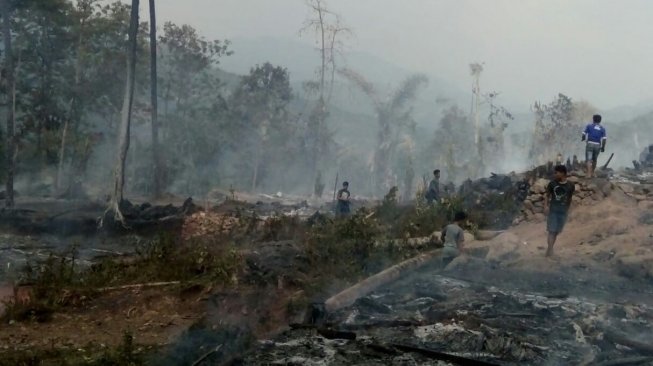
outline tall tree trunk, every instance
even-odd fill
[[[5,69],[9,99],[7,110],[7,120],[6,145],[7,167],[6,190],[5,205],[8,207],[14,207],[14,180],[16,151],[15,142],[15,105],[16,98],[14,64],[12,50],[11,25],[11,8],[9,0],[2,0],[3,35],[4,41],[4,57]]]
[[[74,81],[73,94],[69,102],[68,115],[64,123],[62,134],[57,173],[55,184],[55,189],[59,190],[61,187],[65,162],[65,152],[67,141],[67,137],[71,120],[75,117],[75,105],[78,94],[81,75],[83,44],[83,35],[86,19],[81,19],[80,31],[78,39],[77,52],[77,58],[75,68],[75,77]]]
[[[154,197],[157,198],[161,196],[161,162],[159,148],[158,104],[157,90],[158,86],[157,79],[158,75],[157,68],[157,51],[156,28],[156,21],[155,0],[149,0],[150,18],[150,58],[151,66],[150,70],[152,119],[151,123],[152,143],[152,152],[154,173],[153,178]]]
[[[315,144],[313,148],[313,172],[312,176],[315,183],[314,188],[322,185],[321,179],[318,176],[320,157],[324,152],[320,150],[325,143],[323,140],[322,131],[325,118],[326,109],[325,94],[325,83],[327,62],[326,57],[326,33],[324,16],[325,16],[321,1],[318,0],[316,9],[319,20],[319,27],[321,43],[321,58],[320,81],[320,87],[315,128]],[[318,197],[321,193],[314,189],[313,195]]]
[[[124,218],[120,210],[120,207],[123,200],[123,195],[125,176],[125,166],[130,140],[130,135],[131,113],[133,104],[136,64],[137,42],[139,19],[139,0],[132,0],[129,34],[129,40],[126,81],[126,85],[121,116],[121,123],[118,138],[118,150],[114,175],[114,184],[109,205],[107,209],[107,213],[113,213],[115,220],[125,224]]]

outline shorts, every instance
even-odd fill
[[[597,144],[589,144],[589,142],[586,146],[586,162],[597,162],[601,149],[601,145]]]
[[[547,223],[547,232],[554,234],[558,234],[562,232],[566,223],[568,214],[567,212],[559,212],[551,211],[548,216]]]
[[[460,253],[458,249],[454,247],[448,246],[447,245],[443,247],[442,255],[441,258],[443,267],[445,267],[458,256],[460,255]]]

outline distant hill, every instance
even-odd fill
[[[238,74],[248,73],[251,67],[267,62],[289,69],[293,88],[297,94],[301,94],[303,82],[314,79],[319,62],[319,56],[315,49],[309,45],[295,41],[270,38],[259,38],[255,39],[232,39],[233,55],[222,59],[220,67],[227,71]],[[420,92],[414,104],[414,115],[418,124],[433,131],[439,118],[444,104],[436,102],[445,100],[463,106],[468,105],[470,96],[465,92],[437,76],[427,75],[429,82],[428,86]],[[360,52],[351,52],[346,54],[346,67],[356,71],[373,83],[381,93],[390,93],[407,77],[415,73],[373,55]],[[367,97],[361,93],[347,81],[339,78],[334,91],[333,103],[335,107],[356,114],[372,114],[373,110]]]
[[[605,121],[613,123],[627,122],[642,116],[653,112],[653,99],[648,101],[643,101],[639,103],[633,105],[623,106],[618,107],[602,112],[602,115]]]

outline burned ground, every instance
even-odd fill
[[[359,365],[396,364],[613,364],[616,362],[651,362],[647,325],[652,317],[653,290],[650,286],[653,231],[647,212],[653,204],[642,185],[615,178],[602,186],[578,177],[582,198],[560,238],[553,261],[542,257],[545,246],[543,215],[519,200],[538,201],[538,180],[531,186],[522,175],[500,176],[472,183],[472,196],[452,196],[444,206],[426,207],[422,203],[402,204],[391,196],[375,204],[373,201],[346,220],[333,220],[327,206],[288,199],[274,204],[274,197],[263,197],[263,202],[224,201],[220,204],[199,203],[197,209],[185,210],[178,199],[176,208],[160,204],[163,213],[152,220],[156,221],[181,212],[179,225],[170,226],[169,234],[152,236],[148,230],[126,236],[119,231],[100,238],[79,233],[67,238],[60,233],[40,233],[27,237],[13,233],[2,234],[3,258],[11,259],[11,270],[3,274],[20,281],[17,270],[23,264],[46,263],[52,252],[67,260],[49,262],[58,266],[34,274],[21,288],[28,304],[42,295],[47,307],[8,308],[8,322],[0,326],[0,337],[6,340],[2,355],[14,364],[98,364],[101,360],[133,359],[135,364],[189,364],[205,356],[202,363],[207,364],[269,364]],[[438,247],[440,227],[460,208],[475,211],[468,232],[468,256],[457,259],[444,270],[435,262],[360,298],[352,305],[329,314],[321,325],[308,324],[307,310],[354,283],[403,260]],[[52,270],[70,265],[70,253],[62,250],[76,241],[76,270]],[[38,273],[50,273],[56,286],[37,281]],[[133,205],[134,218],[151,207],[143,204]],[[488,228],[507,228],[505,231],[487,231]]]

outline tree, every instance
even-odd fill
[[[153,177],[153,183],[154,197],[157,198],[161,196],[161,162],[159,148],[158,108],[157,79],[158,75],[157,70],[157,49],[156,26],[156,19],[155,0],[149,0],[150,20],[150,60],[151,64],[150,68],[151,112],[152,149],[153,165],[154,172]]]
[[[291,99],[292,91],[287,70],[280,67],[275,67],[268,62],[262,65],[252,68],[249,75],[242,77],[241,82],[234,92],[230,102],[235,123],[240,126],[238,135],[236,139],[239,143],[238,152],[240,156],[239,161],[249,163],[251,190],[254,191],[257,187],[261,178],[261,168],[268,165],[272,157],[280,155],[286,157],[280,149],[292,142],[287,138],[291,136],[290,120],[286,109]]]
[[[482,143],[484,147],[484,155],[486,166],[490,171],[502,168],[502,162],[505,161],[504,138],[504,133],[508,126],[508,123],[514,119],[513,115],[504,107],[498,104],[497,100],[500,93],[492,91],[483,95],[483,104],[487,105],[489,109],[487,119],[488,124],[485,135],[483,136]],[[487,171],[479,173],[486,175]]]
[[[581,145],[577,143],[583,122],[588,120],[593,113],[597,112],[595,108],[586,102],[575,102],[569,97],[563,94],[559,94],[549,105],[536,102],[533,107],[535,115],[535,122],[530,157],[536,164],[542,164],[552,160],[559,154],[564,158],[580,153],[579,149]]]
[[[231,131],[227,130],[228,112],[227,103],[221,94],[223,85],[215,68],[221,57],[230,55],[228,41],[208,40],[198,34],[193,27],[186,25],[178,26],[167,21],[163,28],[163,34],[159,37],[160,57],[159,83],[163,106],[159,121],[163,150],[159,152],[167,162],[161,174],[162,186],[174,184],[172,177],[177,179],[178,186],[184,185],[188,193],[205,193],[210,187],[209,179],[216,177],[218,159],[221,151],[225,146]],[[207,172],[202,177],[197,172]]]
[[[314,196],[320,196],[322,192],[318,192],[318,187],[323,187],[322,176],[319,166],[323,157],[327,155],[329,148],[332,144],[328,127],[325,122],[328,117],[328,106],[332,96],[337,68],[337,54],[342,52],[341,36],[351,35],[351,30],[345,26],[343,26],[339,15],[329,10],[325,0],[306,0],[307,5],[313,14],[313,18],[307,19],[300,33],[312,30],[316,36],[320,55],[320,66],[318,70],[318,82],[307,82],[305,87],[308,92],[317,94],[318,98],[308,118],[308,140],[307,145],[311,146],[310,163],[314,180]],[[326,78],[330,73],[330,82],[328,88]]]
[[[472,93],[472,115],[474,122],[474,141],[477,147],[479,157],[482,156],[482,152],[480,149],[480,131],[479,110],[481,103],[480,78],[481,74],[483,71],[483,63],[476,62],[469,65],[470,67],[470,73],[473,78]]]
[[[443,167],[443,178],[451,182],[458,182],[463,176],[468,177],[473,175],[473,169],[474,162],[478,160],[477,150],[469,148],[474,145],[475,135],[471,132],[474,128],[474,123],[466,113],[454,105],[445,110],[431,144],[424,154],[427,156],[436,156],[440,157],[439,165]]]
[[[123,196],[125,177],[125,166],[127,155],[129,148],[132,107],[134,98],[134,91],[136,67],[137,40],[139,21],[139,0],[132,0],[131,9],[130,25],[128,38],[129,44],[127,52],[128,56],[126,78],[126,83],[118,141],[118,151],[114,175],[114,184],[107,212],[112,212],[114,215],[114,219],[124,224],[125,221],[121,211],[121,205],[123,201]]]
[[[94,6],[96,0],[82,0],[77,2],[77,14],[79,23],[77,31],[78,35],[74,77],[74,83],[68,109],[68,114],[65,119],[61,135],[61,140],[57,173],[55,181],[55,189],[60,189],[62,182],[64,171],[66,147],[68,142],[68,134],[71,121],[80,119],[76,103],[78,102],[82,71],[84,53],[84,38],[87,25],[93,14]]]
[[[395,90],[386,98],[380,96],[376,88],[361,75],[351,70],[346,69],[340,73],[351,81],[371,99],[376,113],[379,127],[377,147],[375,151],[372,170],[375,180],[373,184],[374,190],[377,194],[385,192],[394,185],[392,181],[393,169],[392,161],[395,157],[396,149],[401,140],[402,134],[408,131],[414,131],[415,123],[412,117],[412,109],[410,105],[419,90],[429,80],[423,75],[416,75],[409,77]]]
[[[15,141],[15,118],[16,90],[13,55],[11,30],[12,8],[9,0],[2,0],[1,6],[3,26],[4,54],[4,71],[6,75],[7,95],[9,96],[7,106],[6,155],[7,162],[6,193],[5,202],[6,206],[10,208],[14,206],[14,189],[15,157],[16,152]]]

